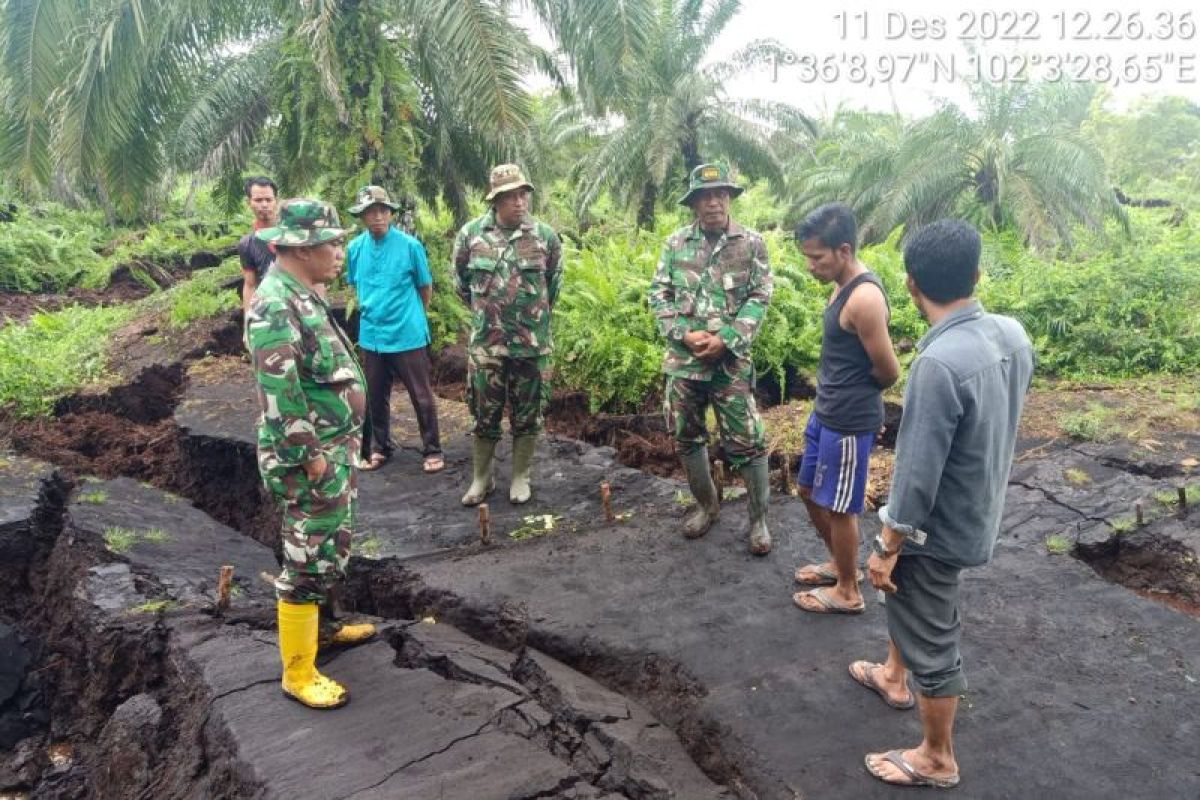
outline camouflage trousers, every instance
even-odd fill
[[[343,578],[350,552],[357,507],[357,468],[348,464],[329,462],[326,474],[312,482],[301,467],[288,468],[281,473],[263,474],[264,480],[269,490],[283,508],[282,542],[283,568],[275,582],[278,599],[292,603],[324,603],[331,587]]]
[[[668,430],[672,432],[680,452],[686,454],[708,443],[709,437],[706,422],[706,409],[711,404],[716,417],[722,449],[731,467],[737,470],[753,459],[766,454],[765,431],[753,394],[753,368],[749,367],[732,374],[718,370],[711,380],[696,380],[667,376],[664,403],[664,409]]]
[[[544,412],[550,398],[550,355],[520,358],[490,356],[471,353],[468,357],[467,403],[475,422],[474,433],[478,438],[501,439],[501,423],[506,402],[510,405],[510,422],[513,436],[535,435],[543,428]]]

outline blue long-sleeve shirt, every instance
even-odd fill
[[[918,357],[913,361],[905,392],[904,411],[897,440],[894,475],[888,502],[878,513],[882,523],[907,537],[902,554],[930,556],[954,566],[969,567],[989,562],[997,539],[1019,422],[1035,363],[1031,342],[1018,320],[986,313],[976,300],[940,320],[918,343]]]

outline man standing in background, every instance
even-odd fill
[[[531,499],[531,466],[539,431],[544,425],[544,411],[550,397],[551,315],[562,285],[561,242],[550,226],[529,216],[530,196],[534,189],[516,164],[500,164],[491,170],[486,200],[491,206],[486,213],[462,227],[455,240],[452,261],[458,295],[471,311],[471,328],[468,346],[468,404],[474,420],[473,481],[460,502],[468,507],[480,504],[494,488],[492,466],[506,403],[510,404],[513,451],[509,501],[520,505]]]
[[[422,441],[423,469],[428,473],[441,471],[445,465],[440,442],[436,403],[431,383],[430,336],[427,313],[432,296],[432,280],[424,248],[418,240],[392,226],[393,213],[399,208],[381,186],[366,186],[359,190],[350,212],[364,223],[367,229],[349,244],[347,258],[347,281],[356,288],[359,306],[359,345],[363,352],[373,436],[370,459],[363,470],[376,470],[390,459],[396,447],[390,436],[390,398],[394,379],[398,378],[405,386],[415,413]]]
[[[702,537],[718,517],[720,506],[708,463],[706,411],[710,405],[715,412],[723,451],[731,466],[741,473],[746,485],[750,512],[749,547],[755,555],[767,555],[773,546],[767,523],[769,496],[768,469],[764,427],[753,394],[755,377],[750,351],[766,313],[774,287],[763,237],[735,222],[730,215],[731,202],[744,190],[734,182],[726,165],[704,164],[691,171],[688,190],[679,203],[691,208],[695,216],[693,223],[672,233],[664,245],[649,294],[649,304],[667,345],[662,371],[666,374],[664,405],[668,428],[673,434],[697,508],[683,521],[686,538]]]
[[[269,243],[255,236],[256,231],[274,226],[277,218],[277,186],[272,180],[264,176],[255,176],[246,180],[244,187],[246,201],[254,218],[252,231],[241,238],[237,246],[243,276],[242,297],[243,316],[248,312],[254,291],[262,282],[268,268],[275,261],[275,255]]]

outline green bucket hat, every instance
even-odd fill
[[[735,198],[743,192],[743,188],[734,183],[729,169],[725,164],[715,163],[711,164],[702,164],[694,168],[690,174],[688,192],[678,201],[682,205],[689,206],[696,192],[713,188],[726,188],[730,190],[731,197]]]
[[[293,198],[283,202],[279,209],[279,222],[277,226],[261,229],[256,234],[257,238],[283,246],[296,247],[314,246],[344,237],[348,231],[340,226],[340,222],[336,211],[330,204],[317,200],[306,198]]]
[[[528,182],[519,166],[512,164],[502,164],[494,167],[491,171],[489,178],[489,191],[485,196],[485,201],[490,201],[499,194],[524,187],[534,192],[534,186]]]
[[[358,216],[371,206],[378,204],[386,206],[394,212],[399,210],[400,206],[392,201],[388,192],[382,187],[375,185],[361,187],[356,194],[355,203],[349,210],[352,215]]]

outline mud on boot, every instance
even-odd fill
[[[756,555],[766,555],[772,550],[772,541],[767,522],[770,494],[768,462],[765,456],[760,456],[747,463],[740,471],[747,487],[749,512],[749,533],[750,551]]]
[[[687,476],[689,488],[696,502],[696,508],[685,517],[683,524],[684,537],[691,539],[703,536],[717,519],[720,511],[720,504],[709,468],[707,448],[702,446],[689,453],[681,454],[681,460]]]
[[[318,646],[318,607],[315,603],[295,604],[278,601],[277,606],[279,644],[283,668],[281,688],[286,696],[314,709],[332,709],[345,705],[349,700],[349,693],[345,687],[318,672],[315,665]]]
[[[495,487],[495,481],[493,473],[493,462],[498,440],[482,438],[476,436],[473,440],[473,456],[472,460],[473,480],[468,490],[461,499],[461,503],[465,506],[476,506],[483,502]]]

